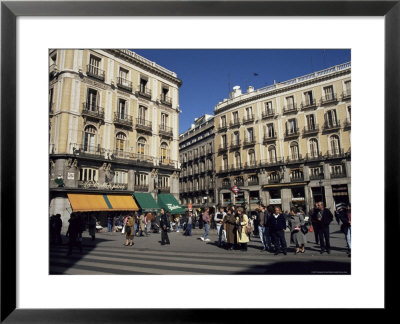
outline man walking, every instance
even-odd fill
[[[209,208],[206,208],[202,216],[202,219],[204,223],[205,232],[204,233],[200,238],[202,241],[206,241],[207,242],[211,240],[209,238],[208,240],[208,235],[210,227],[210,224],[211,218],[209,214]]]
[[[166,213],[165,212],[164,208],[161,208],[160,228],[161,230],[161,245],[170,244],[169,237],[168,238],[169,223],[169,219]]]
[[[333,216],[329,209],[325,208],[324,203],[322,202],[318,202],[317,205],[318,211],[316,214],[316,220],[315,225],[317,226],[319,235],[320,246],[321,250],[320,252],[321,254],[326,251],[329,255],[330,253],[330,241],[329,234],[330,236],[329,229],[329,225],[333,219]]]
[[[222,227],[223,220],[226,214],[223,207],[220,207],[219,212],[216,213],[214,219],[216,225],[218,237],[218,246],[220,247],[222,243],[223,225]]]
[[[265,230],[265,225],[267,218],[265,217],[266,215],[265,210],[265,206],[260,204],[258,210],[257,216],[258,230],[260,239],[263,247],[261,251],[265,251],[269,248],[267,248]]]
[[[283,254],[287,256],[287,246],[285,237],[286,221],[285,215],[281,212],[280,207],[276,206],[274,209],[274,213],[268,217],[267,223],[275,248],[275,255],[278,255],[282,249]]]

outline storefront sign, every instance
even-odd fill
[[[270,204],[281,204],[281,199],[270,199]]]
[[[305,200],[304,197],[295,197],[297,198],[292,198],[292,201],[295,202],[301,202]]]
[[[68,180],[74,180],[74,173],[70,172],[68,172],[67,177]]]
[[[87,189],[109,190],[127,190],[127,184],[118,184],[104,183],[100,183],[92,181],[82,181],[79,185],[80,188]]]

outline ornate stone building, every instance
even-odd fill
[[[259,201],[265,204],[280,205],[284,211],[294,205],[301,206],[308,210],[316,200],[324,200],[331,210],[338,201],[350,201],[351,193],[351,153],[350,149],[351,115],[351,63],[345,63],[330,68],[256,90],[252,86],[243,94],[239,86],[234,87],[229,99],[225,99],[215,106],[215,130],[217,204],[226,205],[230,203],[239,204],[245,203],[253,211]],[[235,184],[241,189],[237,195],[230,190]]]
[[[180,200],[182,204],[186,208],[191,205],[193,209],[208,207],[214,207],[216,202],[215,179],[215,161],[214,138],[214,116],[206,114],[195,120],[195,122],[189,130],[181,134],[179,142],[181,167],[180,180]]]
[[[157,200],[157,193],[170,193],[179,199],[179,120],[179,88],[182,83],[175,73],[129,50],[105,49],[54,49],[49,52],[50,65],[49,100],[49,160],[50,214],[60,213],[65,220],[71,211],[70,194],[83,193],[131,195],[135,192],[148,192]]]

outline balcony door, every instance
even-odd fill
[[[88,89],[87,102],[87,110],[92,111],[96,111],[97,109],[98,92],[96,90],[92,89]]]
[[[314,139],[310,139],[309,144],[309,146],[310,156],[314,158],[318,157],[318,151],[319,153],[318,147],[318,143],[317,139],[313,138]]]
[[[126,135],[122,133],[118,133],[116,136],[116,155],[118,156],[122,156],[125,150],[126,144]]]
[[[325,119],[327,126],[332,127],[337,125],[337,119],[336,110],[333,109],[326,112]]]
[[[93,153],[95,152],[96,138],[96,129],[95,127],[90,125],[85,128],[84,135],[84,151],[87,152]]]
[[[275,163],[277,162],[276,151],[276,150],[275,146],[269,146],[268,151],[269,162],[271,163]]]
[[[329,87],[325,87],[324,90],[325,100],[333,100],[334,96],[333,90],[333,86],[327,86]]]
[[[308,115],[307,114],[306,119],[308,130],[315,130],[316,127],[315,118],[314,114],[310,114],[312,115]]]
[[[332,155],[339,155],[340,151],[340,146],[339,137],[336,135],[332,135],[330,138],[330,143],[331,151]]]
[[[89,64],[90,72],[93,74],[97,75],[101,74],[99,72],[100,67],[101,59],[100,59],[96,57],[91,55],[90,58]]]
[[[119,101],[118,108],[118,112],[117,110],[118,116],[118,118],[121,119],[125,119],[126,117],[126,101],[121,99]]]
[[[292,142],[290,145],[290,159],[295,161],[299,159],[299,147],[297,143],[298,142]]]
[[[142,125],[146,124],[145,123],[146,117],[146,108],[143,106],[139,106],[138,115],[138,123]]]

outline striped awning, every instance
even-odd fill
[[[135,211],[139,210],[138,206],[131,195],[116,195],[94,194],[76,194],[68,193],[67,195],[69,200],[72,207],[73,212],[105,211]]]

